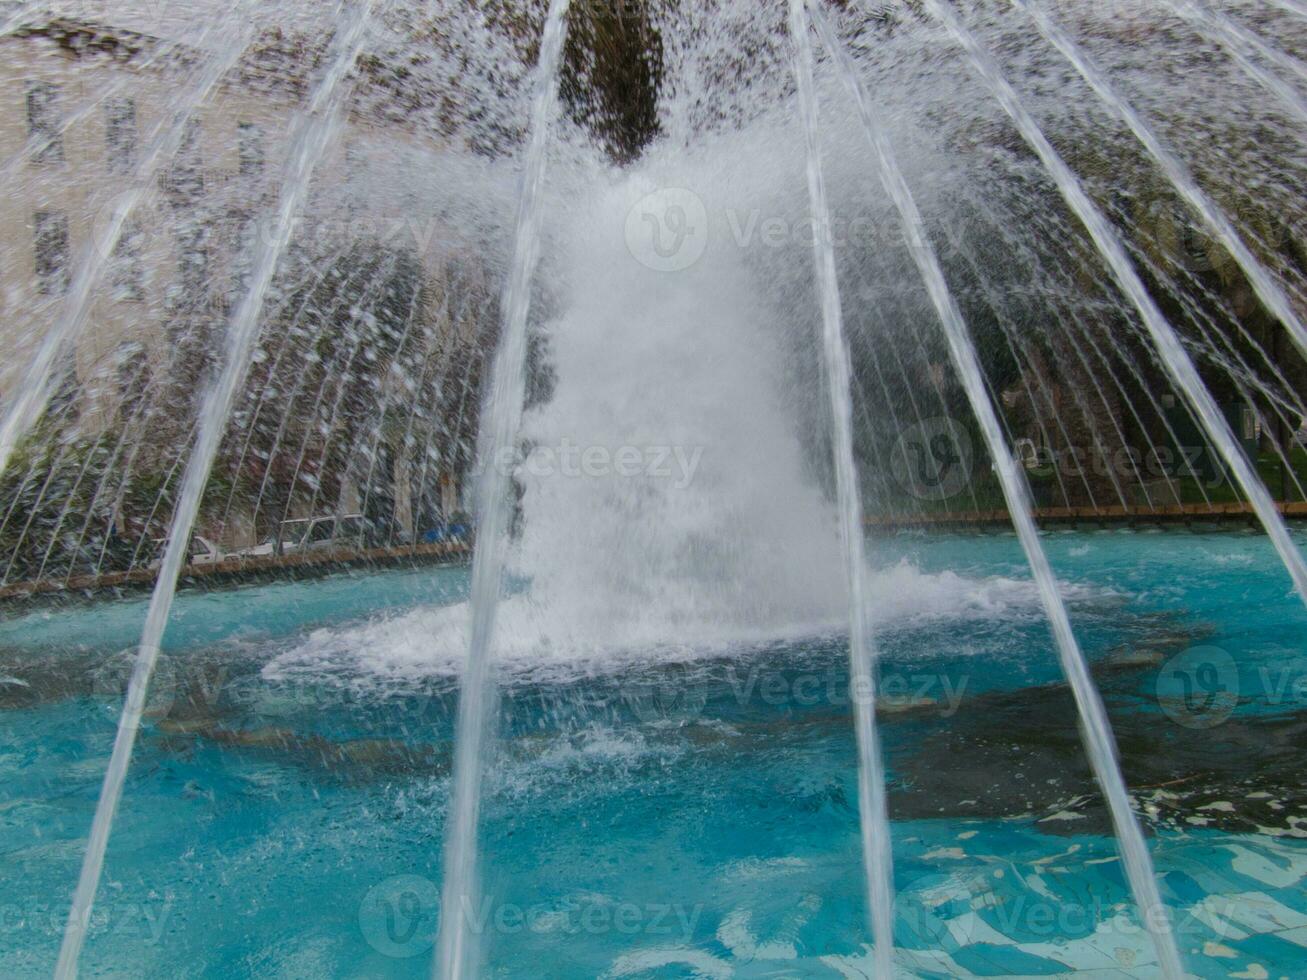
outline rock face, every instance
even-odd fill
[[[657,106],[663,69],[662,35],[652,21],[649,3],[588,3],[572,5],[560,92],[574,120],[589,129],[615,162],[622,164],[632,162],[659,133]]]
[[[1024,818],[1037,821],[1040,828],[1052,834],[1111,833],[1110,819],[1081,747],[1073,697],[1065,686],[1051,685],[972,698],[950,722],[891,761],[898,776],[890,794],[891,815],[897,819],[948,817]],[[1101,679],[1125,776],[1147,825],[1206,826],[1231,831],[1307,836],[1307,828],[1298,829],[1307,811],[1307,795],[1301,785],[1299,747],[1307,736],[1307,712],[1235,717],[1206,731],[1180,728],[1132,695],[1124,673]],[[1136,682],[1145,676],[1137,668],[1129,673]]]

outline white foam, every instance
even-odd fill
[[[551,453],[545,467],[533,452],[514,474],[521,489],[521,533],[513,549],[513,572],[530,585],[500,606],[494,656],[505,677],[542,679],[618,669],[635,662],[691,660],[754,649],[761,644],[846,630],[848,601],[834,510],[820,484],[821,452],[806,452],[783,338],[795,325],[763,298],[758,271],[718,225],[733,203],[745,214],[757,203],[733,172],[656,148],[632,173],[597,174],[564,216],[558,254],[550,256],[558,315],[540,327],[552,375],[549,396],[525,414],[522,436],[535,451]],[[468,610],[457,606],[425,609],[348,628],[319,631],[268,666],[269,675],[359,673],[401,678],[456,674],[466,654]],[[871,575],[867,596],[877,628],[942,618],[985,620],[1037,614],[1038,596],[1032,583],[1002,578],[975,580],[952,573],[926,574],[906,561]],[[667,187],[691,187],[714,205],[708,221],[709,243],[691,267],[670,274],[641,263],[628,236],[632,205]],[[634,469],[585,467],[586,451],[614,462],[634,453]]]
[[[507,600],[500,607],[495,657],[507,682],[555,681],[612,673],[643,664],[687,662],[724,657],[746,657],[774,644],[843,633],[846,629],[839,609],[815,609],[809,615],[760,625],[720,619],[662,615],[660,608],[629,609],[611,617],[573,615],[577,610],[542,604],[526,591]],[[359,624],[317,630],[264,667],[264,676],[272,680],[361,676],[402,682],[434,677],[455,677],[461,670],[466,651],[469,608],[464,604],[420,609]],[[1040,605],[1032,582],[1001,577],[975,579],[948,572],[929,574],[904,561],[871,577],[873,617],[883,630],[917,628],[943,621],[1004,622],[1040,616]],[[1067,587],[1067,595],[1080,599],[1093,594],[1084,587]]]

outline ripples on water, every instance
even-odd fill
[[[506,646],[503,739],[491,772],[484,827],[492,970],[506,976],[733,975],[751,961],[818,976],[856,975],[866,955],[846,656],[835,631],[722,643],[708,650],[629,648],[601,665],[593,649],[546,650],[533,668],[527,639]],[[201,636],[242,603],[252,625],[216,643],[178,642],[164,660],[109,859],[106,893],[88,949],[88,966],[168,976],[180,957],[209,971],[306,976],[425,974],[450,765],[454,681],[436,655],[419,671],[415,651],[441,649],[440,623],[459,633],[457,571],[436,592],[446,612],[395,608],[383,596],[433,597],[420,573],[331,580],[313,587],[348,591],[352,608],[314,609],[295,602],[306,586],[273,586],[184,599],[180,614]],[[891,776],[902,957],[918,973],[1034,972],[1053,963],[1147,975],[1151,948],[1129,921],[1129,898],[1030,587],[1011,575],[1014,542],[1000,537],[896,542],[911,564],[891,564],[880,580],[910,584],[888,614],[881,708]],[[1077,570],[1066,590],[1118,731],[1125,771],[1155,834],[1152,847],[1202,976],[1229,961],[1218,949],[1290,973],[1307,857],[1295,843],[1305,806],[1295,765],[1303,708],[1252,689],[1227,722],[1208,730],[1179,727],[1158,711],[1158,671],[1194,643],[1229,649],[1250,686],[1268,666],[1294,667],[1283,643],[1304,625],[1261,540],[1246,535],[1050,535],[1050,549]],[[9,792],[0,843],[16,875],[0,959],[8,976],[48,972],[114,725],[124,670],[106,669],[105,649],[69,649],[58,618],[42,641],[37,613],[0,654],[0,700],[15,738],[0,756]],[[85,608],[106,638],[131,605]],[[1220,573],[1230,588],[1213,594],[1203,579]],[[1045,905],[1072,911],[1046,923]],[[1249,623],[1246,601],[1267,611]]]

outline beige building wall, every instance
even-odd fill
[[[132,98],[136,107],[136,163],[196,85],[196,63],[179,64],[177,58],[153,58],[147,49],[126,62],[104,53],[71,54],[47,37],[18,35],[0,39],[0,176],[8,192],[0,201],[0,403],[7,402],[20,384],[39,343],[66,310],[67,293],[47,296],[38,289],[35,216],[42,211],[67,218],[70,280],[126,193],[135,187],[134,174],[114,173],[110,165],[108,109],[111,98]],[[237,210],[253,214],[259,234],[266,234],[299,102],[288,93],[252,92],[238,81],[221,85],[197,110],[199,175],[204,184],[198,210],[218,212],[208,247],[208,282],[215,277],[234,300],[241,250],[229,219]],[[178,236],[195,223],[195,208],[174,209],[160,180],[154,180],[133,219],[140,245],[141,292],[135,296],[114,285],[122,264],[111,265],[95,295],[90,318],[76,344],[74,359],[78,380],[89,386],[83,411],[91,419],[110,417],[116,400],[113,381],[122,352],[141,350],[157,369],[165,363],[171,341],[166,323],[182,288]],[[397,128],[381,129],[352,117],[318,169],[312,208],[343,247],[350,224],[381,228],[419,217],[398,211],[380,214],[372,203],[363,218],[346,210],[343,184],[367,157],[386,152],[384,144],[433,149],[431,142]],[[33,158],[25,152],[29,139],[27,92],[32,84],[50,84],[58,94],[52,111],[57,120],[73,120],[62,136],[62,160]],[[242,127],[255,126],[262,137],[264,164],[260,175],[241,175]],[[432,280],[441,279],[445,256],[430,248],[422,253]],[[320,208],[325,196],[339,213],[325,217]]]
[[[111,262],[95,292],[90,316],[65,360],[75,371],[80,393],[80,426],[94,434],[116,420],[124,372],[146,358],[155,377],[164,371],[175,340],[169,326],[178,303],[185,300],[181,240],[198,230],[209,232],[205,281],[233,303],[239,300],[238,274],[249,243],[238,234],[233,216],[241,212],[254,216],[256,233],[265,234],[275,206],[290,136],[300,103],[290,87],[273,83],[256,88],[234,78],[217,87],[195,113],[197,136],[191,148],[203,189],[194,202],[175,206],[165,172],[141,182],[140,166],[151,146],[174,122],[174,115],[195,89],[200,61],[193,51],[179,59],[177,48],[132,35],[141,50],[130,59],[84,49],[76,54],[46,35],[0,37],[0,178],[7,192],[0,200],[0,406],[8,403],[25,379],[37,347],[68,309],[68,292],[48,295],[38,287],[37,214],[54,214],[67,221],[67,278],[71,282],[127,193],[144,186],[146,196],[131,218],[137,258]],[[333,243],[345,248],[352,227],[384,228],[410,222],[409,245],[445,239],[421,214],[391,203],[388,213],[373,201],[361,206],[343,191],[349,178],[410,152],[436,149],[430,137],[351,118],[319,168],[309,211],[332,227]],[[62,153],[32,154],[27,94],[33,85],[47,85],[55,94],[49,118],[61,132]],[[127,173],[113,169],[109,108],[118,99],[133,100],[136,120],[134,165]],[[242,141],[251,126],[261,135],[263,164],[258,173],[242,172]],[[440,285],[448,256],[435,245],[421,251],[431,282]],[[448,330],[437,302],[427,314],[428,331]],[[406,473],[399,472],[400,511],[410,513]],[[232,514],[232,535],[247,544],[250,530],[237,531],[247,515]]]

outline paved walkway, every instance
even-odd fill
[[[461,541],[393,548],[324,550],[292,555],[233,559],[212,564],[187,566],[183,571],[183,579],[218,583],[255,577],[274,577],[276,573],[305,571],[321,573],[335,567],[363,565],[378,566],[407,563],[452,563],[469,560],[472,546]],[[152,586],[158,576],[155,569],[139,568],[134,570],[35,582],[22,582],[0,588],[0,600],[21,598],[65,592],[97,591]]]
[[[363,565],[380,566],[404,563],[450,563],[466,561],[471,558],[471,546],[461,541],[390,548],[324,551],[276,557],[235,559],[208,565],[192,565],[183,570],[183,579],[216,583],[275,575],[282,572],[323,572],[334,567]],[[1255,523],[1257,519],[1250,505],[1245,503],[1172,505],[1153,507],[1068,507],[1035,509],[1035,518],[1039,524],[1179,524],[1198,522]],[[135,570],[36,582],[22,582],[0,588],[0,601],[65,592],[88,592],[152,586],[157,576],[154,569]],[[891,529],[930,527],[1009,527],[1011,522],[1006,509],[929,514],[868,517],[865,524],[870,528]],[[1276,505],[1287,519],[1307,519],[1307,503],[1301,502]]]
[[[1125,524],[1167,524],[1200,522],[1255,523],[1257,519],[1252,507],[1244,502],[1218,504],[1191,504],[1150,507],[1071,507],[1037,508],[1033,514],[1039,524],[1080,523]],[[902,515],[866,518],[867,527],[890,529],[935,526],[980,526],[993,525],[1010,526],[1011,522],[1006,509],[982,511],[952,512],[911,516]],[[1307,519],[1307,503],[1296,502],[1276,505],[1284,517],[1292,519]]]

